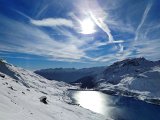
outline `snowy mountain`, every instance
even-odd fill
[[[103,116],[94,113],[81,107],[74,105],[67,104],[71,101],[70,100],[67,95],[67,89],[72,88],[74,87],[63,82],[59,82],[55,81],[54,80],[50,81],[30,71],[22,69],[23,68],[16,67],[2,60],[0,60],[0,119],[3,120],[36,120],[83,120],[104,120]]]
[[[107,67],[106,68],[103,72],[98,72],[100,73],[95,76],[91,76],[93,75],[83,77],[76,81],[74,82],[77,83],[81,83],[80,87],[83,88],[94,88],[94,89],[102,91],[106,93],[113,94],[117,94],[135,97],[141,99],[145,100],[149,102],[156,101],[157,104],[160,104],[160,61],[151,61],[147,60],[144,58],[134,58],[132,59],[126,59],[122,61],[116,62],[113,64]]]
[[[54,80],[63,81],[68,83],[73,82],[83,77],[91,75],[92,76],[93,76],[104,71],[105,67],[93,67],[91,68],[84,68],[80,69],[70,68],[59,68],[51,69],[53,68],[48,69],[44,69],[35,71],[35,73],[36,73],[50,80]]]
[[[124,78],[128,76],[133,76],[133,77],[139,74],[149,70],[158,65],[160,65],[160,62],[158,61],[152,62],[154,61],[149,61],[144,58],[135,58],[133,59],[126,59],[122,61],[118,62],[115,63],[105,69],[102,75],[104,80],[106,81],[113,84],[117,84]]]
[[[98,85],[97,89],[102,91],[106,93],[117,94],[121,95],[134,97],[145,101],[153,103],[158,104],[160,105],[160,67],[158,66],[152,68],[150,68],[152,69],[139,74],[136,75],[138,76],[129,76],[125,77],[117,84],[111,84],[106,82],[102,82]]]
[[[95,81],[97,85],[97,89],[100,90],[104,90],[105,92],[110,91],[111,91],[114,93],[129,96],[133,96],[140,99],[145,100],[149,102],[155,102],[156,100],[156,103],[160,104],[160,61],[151,61],[147,60],[144,58],[136,58],[132,59],[127,59],[113,64],[106,69],[105,69],[103,73],[102,73],[97,76]]]

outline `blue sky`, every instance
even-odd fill
[[[160,0],[0,0],[0,57],[7,60],[9,62],[22,67],[33,70],[43,68],[68,67],[74,67],[78,68],[87,67],[108,65],[116,61],[126,59],[124,58],[145,57],[150,60],[159,60],[160,58],[160,7]]]

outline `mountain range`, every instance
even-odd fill
[[[80,87],[83,88],[90,88],[103,91],[103,92],[110,93],[125,95],[129,96],[133,96],[139,99],[142,99],[151,102],[156,100],[160,98],[160,61],[150,61],[142,57],[141,58],[137,58],[127,59],[113,63],[112,65],[104,67],[99,67],[97,70],[97,67],[93,68],[86,68],[78,70],[76,69],[71,69],[73,70],[67,69],[59,69],[59,71],[65,71],[65,79],[72,79],[74,81],[71,83],[80,83]],[[71,78],[73,77],[71,76],[76,76],[75,71],[83,71],[80,76],[75,77]],[[56,71],[54,74],[55,69],[50,69],[50,73],[52,73],[53,77],[56,75]],[[59,72],[59,76],[63,76],[63,72]],[[42,73],[46,73],[44,69]],[[62,79],[60,80],[64,81],[66,80]],[[157,104],[160,104],[159,100]],[[67,78],[67,74],[68,72],[68,76]]]
[[[98,67],[86,68],[79,69],[73,68],[54,68],[54,69],[52,68],[39,70],[35,71],[35,73],[40,75],[50,80],[54,80],[67,82],[68,83],[73,82],[83,77],[88,76],[94,76],[98,74],[99,73],[103,72],[105,69],[105,68],[103,65],[102,67]]]

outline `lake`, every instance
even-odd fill
[[[99,113],[105,116],[107,117],[105,118],[111,118],[115,120],[160,120],[160,106],[158,105],[151,104],[138,100],[129,97],[117,96],[105,94],[101,92],[97,91],[78,91],[70,90],[69,96],[70,96],[73,102],[73,103],[78,104],[83,107],[97,113]]]

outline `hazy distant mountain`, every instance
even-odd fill
[[[105,69],[105,67],[93,67],[91,68],[84,68],[80,69],[70,68],[59,68],[51,69],[53,68],[48,69],[44,69],[35,71],[35,73],[36,73],[50,80],[54,80],[63,81],[69,83],[69,82],[73,82],[81,78],[87,76],[91,76],[89,75],[93,76],[98,74],[104,71]]]

